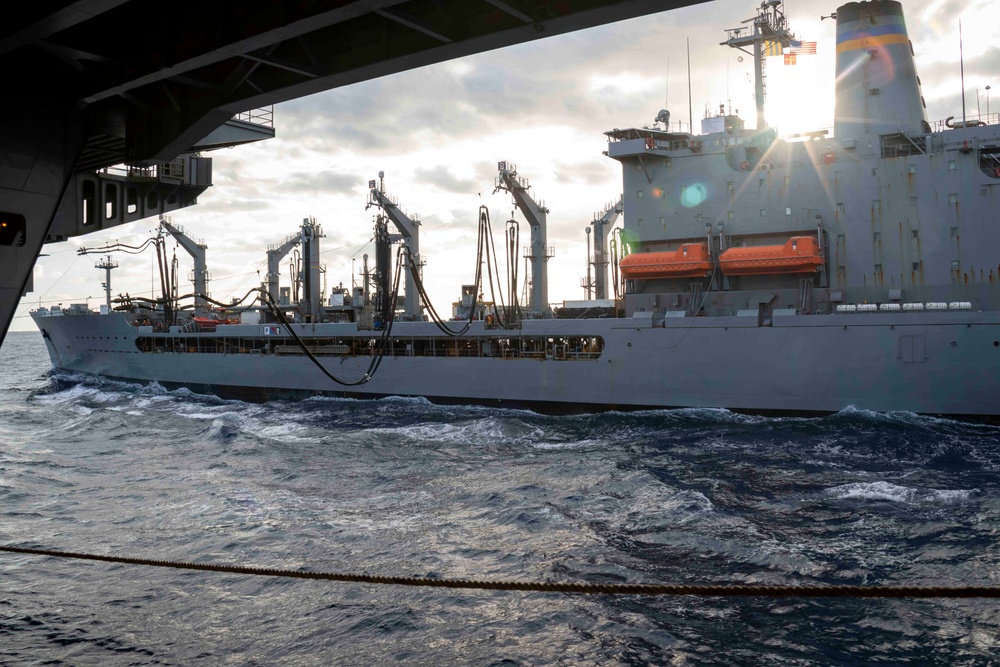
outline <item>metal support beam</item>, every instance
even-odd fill
[[[83,147],[85,135],[79,131],[80,123],[78,119],[7,100],[0,108],[0,214],[22,216],[26,222],[24,232],[11,240],[11,245],[0,245],[0,343],[5,336],[20,298],[30,289],[33,266],[74,177],[74,171]]]

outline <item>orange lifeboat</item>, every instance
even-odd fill
[[[669,251],[631,254],[622,259],[619,264],[622,276],[627,279],[686,278],[703,277],[713,269],[705,243],[688,243],[673,251]]]
[[[817,271],[824,264],[816,239],[812,237],[792,237],[784,245],[739,247],[729,248],[721,254],[719,263],[722,272],[729,276],[798,273],[811,273]]]
[[[195,316],[191,318],[203,331],[215,331],[217,326],[220,322],[214,319]]]

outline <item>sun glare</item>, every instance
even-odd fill
[[[769,125],[776,128],[781,136],[786,137],[815,130],[832,128],[834,119],[834,90],[833,65],[820,56],[798,56],[794,65],[785,65],[781,57],[769,58],[767,64],[766,115]]]

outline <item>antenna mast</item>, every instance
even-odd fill
[[[966,104],[964,78],[964,51],[962,35],[962,28],[961,19],[959,19],[959,30],[960,52],[960,73],[962,92],[963,127],[967,127],[966,122]]]
[[[109,254],[105,259],[103,259],[96,264],[95,268],[105,270],[105,280],[102,284],[102,286],[105,290],[106,296],[105,304],[110,312],[111,306],[111,271],[119,266],[117,262],[112,259]]]
[[[784,47],[796,45],[792,35],[787,26],[782,0],[764,0],[759,7],[757,16],[741,23],[752,23],[752,27],[742,27],[725,30],[729,38],[720,44],[741,50],[754,58],[755,76],[755,97],[757,112],[757,129],[764,129],[767,125],[764,112],[765,96],[765,75],[764,56],[769,55],[779,55]],[[752,52],[743,47],[754,47]]]
[[[691,77],[690,54],[690,41],[687,37],[687,64],[688,86],[689,116],[689,133],[694,135],[693,122],[692,100],[691,85]]]

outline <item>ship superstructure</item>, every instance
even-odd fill
[[[963,128],[931,127],[926,120],[900,3],[883,1],[847,4],[837,11],[837,122],[835,136],[816,135],[809,141],[785,142],[771,128],[748,130],[732,115],[704,119],[700,136],[644,128],[609,131],[609,155],[624,164],[625,227],[637,241],[631,251],[653,257],[633,256],[622,261],[622,274],[632,281],[625,311],[686,309],[689,314],[724,315],[750,310],[767,320],[774,311],[823,314],[865,305],[891,312],[972,307],[990,312],[1000,308],[1000,231],[996,224],[1000,186],[998,127],[978,122]]]
[[[610,317],[572,317],[579,309],[547,307],[545,207],[527,196],[528,184],[508,162],[501,162],[496,187],[510,192],[531,226],[529,295],[521,309],[515,294],[527,282],[499,276],[488,212],[479,212],[480,237],[473,284],[464,286],[450,322],[439,317],[423,291],[415,221],[408,224],[381,184],[371,186],[369,205],[377,206],[374,268],[366,260],[360,284],[327,292],[320,287],[319,224],[308,218],[300,230],[303,266],[288,304],[274,298],[276,284],[270,278],[251,304],[219,304],[211,318],[193,318],[170,299],[142,304],[119,298],[116,311],[102,316],[82,307],[34,311],[55,367],[260,399],[318,393],[364,397],[403,395],[442,401],[526,406],[555,411],[630,408],[715,407],[754,412],[827,413],[849,408],[999,418],[1000,342],[1000,125],[991,117],[931,124],[926,119],[900,2],[879,0],[844,5],[837,10],[837,122],[834,136],[816,132],[805,141],[785,141],[761,120],[754,130],[725,110],[702,121],[701,133],[671,131],[666,109],[653,126],[608,131],[608,156],[623,164],[622,233],[611,238]],[[794,42],[776,0],[765,1],[751,30],[725,42],[762,56],[764,39],[786,47]],[[507,226],[508,259],[517,260],[516,228]]]

